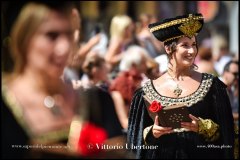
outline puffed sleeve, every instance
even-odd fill
[[[214,141],[218,139],[219,137],[219,125],[214,122],[210,119],[203,119],[200,117],[199,116],[198,126],[199,124],[199,129],[198,133],[204,137],[206,141]]]

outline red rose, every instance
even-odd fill
[[[149,107],[149,110],[152,112],[157,112],[161,110],[162,108],[161,104],[159,102],[155,101],[153,101]]]

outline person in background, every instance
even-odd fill
[[[97,86],[102,88],[106,88],[105,89],[107,92],[110,84],[109,76],[108,78],[109,72],[109,67],[104,58],[102,58],[97,52],[93,52],[93,50],[86,58],[84,62],[82,67],[86,77],[85,80],[83,79],[83,87],[88,88],[92,86]]]
[[[144,73],[146,72],[146,66],[148,54],[146,50],[146,49],[143,48],[139,46],[133,45],[135,46],[131,46],[123,53],[123,57],[120,63],[120,71],[116,78],[111,82],[110,88],[111,94],[113,98],[118,117],[121,123],[123,129],[126,131],[128,126],[128,119],[129,109],[132,97],[133,96],[136,89],[141,86],[141,83],[144,77]]]
[[[148,25],[149,23],[153,23],[157,21],[157,18],[153,15],[148,14],[144,13],[139,16],[137,26],[137,31],[136,36],[138,39],[142,47],[144,47],[148,52],[150,57],[154,58],[164,53],[163,45],[160,44],[163,43],[159,41],[154,37],[152,36],[148,29]]]
[[[101,37],[99,33],[96,33],[98,34],[92,36],[86,43],[81,42],[80,39],[81,31],[80,33],[81,27],[81,19],[80,14],[76,6],[72,10],[72,23],[74,30],[74,40],[73,51],[69,56],[67,65],[64,69],[63,79],[65,83],[69,83],[70,84],[75,88],[77,85],[78,87],[79,79],[81,79],[83,75],[83,72],[82,67],[85,60],[85,59],[91,51],[99,42]]]
[[[232,53],[230,53],[229,49],[229,45],[226,39],[223,35],[219,35],[217,34],[213,36],[212,35],[211,41],[212,45],[213,59],[214,63],[214,67],[217,72],[218,75],[222,75],[224,67],[233,57]]]
[[[238,65],[238,61],[234,61],[232,60],[228,62],[224,67],[223,73],[221,77],[220,77],[223,82],[227,85],[227,90],[229,95],[232,108],[233,115],[234,119],[237,123],[238,125],[239,113],[238,115],[239,107],[239,97],[238,93],[239,89],[239,76]]]
[[[215,69],[214,68],[214,63],[213,61],[211,48],[209,48],[204,46],[200,46],[199,49],[197,57],[198,55],[198,62],[195,64],[198,66],[198,70],[199,72],[212,74],[216,76],[218,76],[218,75]]]
[[[126,138],[123,134],[119,120],[118,120],[113,100],[109,92],[102,88],[101,87],[93,85],[87,88],[80,90],[79,94],[80,107],[77,111],[78,114],[75,116],[71,126],[68,144],[73,152],[83,156],[86,158],[106,158],[106,156],[110,156],[113,158],[120,158],[124,155],[118,156],[119,152],[125,150],[124,148],[120,149],[108,148],[101,147],[109,145],[109,143],[113,146],[118,146],[116,145],[124,146],[126,142]]]
[[[67,144],[70,125],[78,104],[76,99],[77,95],[70,86],[64,83],[60,77],[67,62],[68,57],[71,52],[73,45],[73,28],[71,24],[71,16],[72,4],[69,2],[42,2],[28,2],[24,5],[13,26],[11,32],[11,37],[10,48],[12,56],[14,60],[14,71],[9,75],[3,76],[2,88],[1,125],[1,138],[2,158],[38,158],[63,157],[74,156],[69,152]]]
[[[149,59],[147,62],[147,68],[146,73],[145,73],[147,78],[149,79],[153,79],[153,80],[157,78],[161,75],[160,71],[160,67],[159,63],[158,63],[153,59]]]
[[[238,159],[239,157],[239,132],[238,134],[239,126],[239,76],[238,65],[238,61],[236,60],[232,60],[228,62],[224,67],[222,76],[219,78],[226,84],[227,88],[227,91],[230,99],[232,110],[232,112],[235,124],[234,128],[235,132],[235,140],[234,153],[235,159]]]
[[[133,32],[134,28],[132,20],[129,16],[125,15],[117,15],[112,18],[110,26],[110,37],[109,44],[105,57],[106,62],[110,64],[110,66],[111,70],[112,70],[116,69],[121,60],[122,56],[122,52],[126,50],[127,46],[133,41]]]
[[[79,85],[75,87],[80,89],[79,101],[81,106],[78,110],[78,114],[74,118],[70,132],[69,141],[69,146],[71,147],[72,151],[84,156],[94,158],[105,158],[111,154],[112,154],[112,158],[120,158],[118,150],[106,149],[105,153],[103,148],[96,146],[106,145],[111,142],[111,145],[124,145],[126,139],[123,135],[120,123],[117,116],[114,103],[110,93],[108,89],[109,85],[108,74],[109,70],[107,65],[104,59],[97,52],[93,52],[87,56],[83,64],[84,75],[88,78],[80,80]],[[90,149],[88,146],[92,145]]]
[[[150,80],[145,83],[142,88],[137,90],[131,102],[128,126],[127,142],[128,146],[137,146],[130,149],[136,156],[136,158],[146,159],[150,158],[155,159],[206,158],[233,158],[234,132],[234,125],[230,102],[226,90],[226,86],[218,78],[210,74],[197,72],[194,65],[194,61],[198,51],[196,37],[203,27],[204,21],[204,17],[199,13],[194,14],[189,14],[163,20],[164,21],[149,24],[149,29],[158,40],[163,42],[165,50],[169,58],[168,71],[155,80]],[[170,126],[164,126],[158,115],[164,107],[175,107],[178,106],[185,106],[189,112],[189,116],[190,122],[179,122],[180,127],[174,128]],[[152,119],[152,114],[157,114]]]

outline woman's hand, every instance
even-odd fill
[[[152,131],[153,132],[153,136],[156,138],[158,138],[163,135],[166,134],[174,133],[173,132],[172,127],[163,127],[159,126],[158,117],[157,115],[155,118],[155,119]]]
[[[200,120],[194,116],[190,114],[189,115],[189,116],[192,120],[192,122],[181,122],[181,127],[182,127],[194,132],[198,132],[199,128],[198,121]]]

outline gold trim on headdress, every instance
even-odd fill
[[[177,36],[169,38],[163,41],[164,42],[170,41],[174,39],[184,37],[186,35],[179,35],[181,36]]]
[[[151,32],[158,31],[156,30],[162,29],[175,25],[183,23],[186,24],[184,23],[189,23],[189,21],[192,22],[192,21],[196,21],[204,18],[202,17],[204,16],[193,16],[191,13],[188,18],[183,18],[179,19],[164,23],[165,24],[161,24],[157,26],[151,28],[150,31]]]
[[[179,27],[178,28],[179,30],[187,36],[190,37],[192,37],[196,32],[197,31],[202,27],[202,24],[198,21],[193,19],[192,14],[189,15],[189,20],[185,23],[184,23]]]
[[[163,41],[163,42],[167,42],[172,40],[175,39],[180,38],[185,36],[187,35],[179,35],[181,36],[177,36],[169,38]],[[197,36],[197,33],[194,33],[194,36]]]

